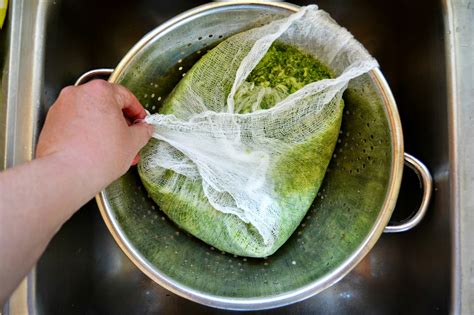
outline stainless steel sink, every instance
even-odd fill
[[[308,300],[289,306],[259,313],[356,314],[441,313],[474,311],[472,293],[469,289],[471,255],[461,255],[459,249],[469,245],[467,224],[474,221],[474,216],[467,212],[474,203],[467,190],[472,186],[472,170],[463,158],[474,146],[465,141],[474,131],[467,119],[474,113],[472,80],[473,40],[472,20],[474,3],[464,0],[377,1],[321,0],[317,3],[358,38],[378,60],[396,98],[403,125],[406,149],[426,163],[434,176],[435,191],[428,215],[418,227],[407,233],[383,235],[371,253],[346,277],[334,286]],[[187,0],[183,1],[53,0],[15,0],[10,8],[8,27],[0,39],[9,49],[3,65],[2,90],[0,101],[0,166],[9,167],[31,158],[36,138],[46,111],[54,101],[62,87],[72,84],[85,71],[100,67],[114,67],[130,48],[147,32],[174,15],[204,2]],[[118,248],[101,219],[95,202],[91,201],[65,224],[52,241],[32,272],[15,293],[4,309],[5,314],[102,314],[189,313],[196,314],[225,313],[183,299],[158,286],[138,270]],[[398,221],[409,216],[417,207],[421,194],[416,176],[407,171],[393,220]],[[301,6],[310,1],[293,1]],[[468,68],[463,67],[461,62],[468,62]]]

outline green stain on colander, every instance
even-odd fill
[[[160,272],[173,280],[200,292],[226,297],[237,297],[242,298],[271,296],[298,289],[315,281],[341,265],[360,245],[371,231],[382,208],[388,188],[391,166],[392,149],[391,137],[382,95],[370,75],[366,74],[352,81],[344,95],[345,105],[340,134],[330,165],[313,205],[300,225],[286,243],[273,255],[265,259],[244,258],[220,252],[201,241],[189,235],[171,222],[148,196],[134,168],[104,191],[104,196],[108,201],[118,223],[132,245]],[[117,80],[133,91],[149,111],[155,112],[185,72],[204,52],[195,53],[196,47],[183,43],[183,52],[179,53],[163,50],[156,56],[158,49],[150,49],[154,53],[140,55],[134,63]],[[159,61],[166,60],[175,66],[170,66]]]

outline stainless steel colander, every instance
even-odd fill
[[[166,218],[148,196],[134,168],[99,194],[97,199],[103,218],[117,243],[132,261],[153,280],[177,294],[200,303],[221,308],[245,310],[271,308],[295,302],[311,296],[332,285],[348,273],[369,251],[383,232],[398,232],[407,230],[418,224],[426,212],[431,194],[431,176],[422,163],[404,152],[401,125],[394,99],[382,73],[377,69],[353,81],[344,95],[346,105],[341,132],[335,152],[319,194],[301,225],[290,239],[273,255],[265,260],[239,257],[220,252],[182,231]],[[78,80],[79,84],[99,75],[109,75],[109,81],[127,86],[150,112],[156,112],[163,100],[189,68],[204,52],[231,35],[288,15],[297,10],[298,6],[282,3],[233,2],[208,4],[189,11],[176,17],[149,33],[132,48],[115,69],[101,69],[88,72]],[[397,198],[402,176],[404,160],[420,176],[424,189],[422,203],[417,213],[404,223],[396,226],[387,226]]]

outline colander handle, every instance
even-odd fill
[[[432,194],[433,184],[432,177],[427,167],[420,161],[408,153],[404,153],[405,165],[411,169],[417,174],[421,184],[423,191],[423,195],[420,206],[418,210],[413,217],[402,223],[393,225],[387,225],[384,230],[385,233],[395,233],[402,232],[410,230],[419,224],[425,215],[427,211]]]
[[[113,73],[114,69],[106,68],[102,68],[98,69],[90,70],[79,77],[76,81],[74,85],[76,86],[80,85],[97,78],[103,77],[107,77],[107,78]]]

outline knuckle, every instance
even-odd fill
[[[119,103],[119,104],[124,105],[130,101],[132,97],[131,94],[131,92],[126,88],[120,85],[114,85],[115,93],[116,98]]]
[[[100,79],[96,79],[87,83],[86,85],[92,89],[96,90],[97,91],[103,91],[109,88],[110,86],[110,85],[107,81]]]
[[[60,98],[69,97],[75,93],[76,87],[72,86],[68,86],[64,88],[63,88],[60,93],[59,96]]]
[[[54,114],[57,110],[58,105],[56,104],[58,103],[55,103],[49,107],[47,111],[47,116],[49,116],[54,115]]]

